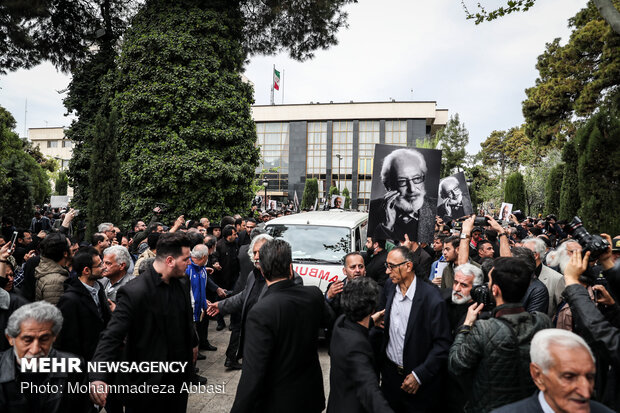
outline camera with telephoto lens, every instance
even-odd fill
[[[479,304],[484,304],[484,310],[487,311],[491,310],[495,305],[494,299],[490,290],[488,284],[482,284],[477,286],[472,287],[471,294],[473,301]]]
[[[595,261],[601,255],[606,252],[610,245],[607,240],[598,235],[591,235],[583,226],[583,224],[579,217],[575,216],[571,222],[567,224],[565,228],[568,234],[572,236],[582,247],[582,253],[584,254],[588,251],[590,251],[590,261]]]

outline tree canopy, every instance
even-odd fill
[[[465,162],[465,158],[466,152],[465,148],[469,141],[469,133],[460,119],[458,113],[453,116],[451,116],[446,126],[437,132],[436,138],[441,144],[442,155],[441,176],[442,178],[450,175],[456,171],[462,169]]]

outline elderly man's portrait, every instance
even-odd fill
[[[447,177],[441,180],[439,186],[438,210],[437,215],[441,217],[445,222],[472,214],[473,210],[466,182],[464,172]]]
[[[333,195],[331,199],[331,203],[330,207],[334,209],[343,209],[344,205],[345,197],[340,195]]]
[[[507,203],[502,203],[501,205],[499,219],[503,221],[509,221],[510,216],[512,212],[512,210],[513,204]]]
[[[370,236],[382,239],[388,239],[398,241],[405,239],[406,233],[411,241],[432,242],[437,206],[437,198],[441,160],[441,151],[437,150],[414,148],[403,148],[387,145],[375,145],[375,152],[368,232]]]

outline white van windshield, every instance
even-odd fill
[[[330,264],[341,264],[343,256],[350,252],[351,244],[351,234],[349,228],[341,227],[317,226],[309,225],[277,224],[275,225],[269,225],[266,229],[269,234],[275,238],[280,238],[285,240],[291,244],[293,261],[298,262],[312,262]]]

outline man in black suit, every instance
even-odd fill
[[[185,272],[190,260],[190,240],[184,232],[162,233],[156,247],[156,257],[143,274],[119,289],[116,309],[98,344],[93,360],[108,362],[117,360],[122,353],[123,361],[136,362],[148,361],[179,362],[182,368],[181,373],[164,373],[134,372],[117,374],[114,381],[119,385],[157,385],[174,386],[175,392],[166,394],[154,393],[122,395],[126,413],[137,412],[185,412],[189,393],[180,391],[182,384],[191,380],[198,349],[198,338],[193,322],[193,314],[190,299],[190,289]],[[107,372],[90,372],[91,386],[91,399],[96,405],[105,406],[107,397],[107,385],[111,378]]]
[[[404,235],[408,234],[411,241],[426,242],[432,242],[435,222],[436,194],[432,195],[427,194],[424,182],[426,178],[427,166],[424,157],[419,151],[409,148],[402,148],[392,152],[384,159],[381,172],[381,180],[387,191],[382,198],[372,200],[370,205],[369,234],[373,237],[398,241],[405,241]]]
[[[331,318],[324,301],[323,295],[317,287],[296,286],[291,279],[293,274],[291,246],[283,240],[277,239],[265,243],[260,249],[260,266],[267,285],[267,291],[262,299],[255,304],[247,316],[243,369],[231,413],[252,412],[265,412],[276,413],[301,412],[316,413],[321,412],[325,406],[322,374],[318,358],[318,329],[328,324]]]
[[[360,253],[356,252],[352,252],[347,254],[344,258],[343,272],[345,276],[343,280],[330,283],[327,288],[325,295],[326,302],[330,305],[336,317],[343,313],[341,302],[342,292],[347,283],[358,277],[362,277],[366,276],[366,269],[364,264],[364,260]]]
[[[438,289],[415,275],[413,252],[402,245],[391,250],[386,261],[386,271],[390,278],[386,283],[384,289],[386,295],[385,318],[385,326],[382,332],[381,361],[382,390],[392,409],[397,412],[429,412],[440,399],[441,383],[441,374],[445,369],[449,348],[452,341],[446,306]],[[382,331],[375,329],[372,334],[376,335]]]
[[[614,411],[599,403],[590,399],[594,391],[595,377],[595,370],[594,356],[584,339],[569,331],[560,329],[545,329],[536,333],[532,340],[530,350],[530,374],[540,392],[520,401],[503,406],[493,411],[495,413],[518,413],[522,412],[535,413],[552,412],[556,413],[575,412],[610,413]]]
[[[73,270],[77,272],[78,278],[70,277],[64,283],[65,292],[56,306],[61,310],[64,320],[62,329],[55,343],[55,347],[60,350],[76,354],[88,362],[92,359],[99,340],[100,333],[104,330],[111,317],[111,309],[103,287],[98,280],[102,278],[103,264],[97,250],[92,247],[85,248],[87,249],[77,252],[72,261]]]
[[[375,281],[367,277],[360,277],[352,280],[345,287],[341,299],[344,313],[335,322],[332,339],[330,346],[331,365],[330,374],[330,391],[327,412],[342,413],[377,412],[386,413],[393,412],[380,390],[379,386],[376,360],[374,352],[368,339],[368,331],[370,324],[370,319],[379,302],[379,287]],[[373,318],[377,317],[377,322],[382,313],[377,313]]]
[[[386,242],[385,240],[374,237],[368,237],[366,244],[367,251],[366,258],[366,272],[368,276],[377,282],[380,287],[383,287],[387,278],[388,278],[385,271],[385,263],[388,252],[385,248]]]

